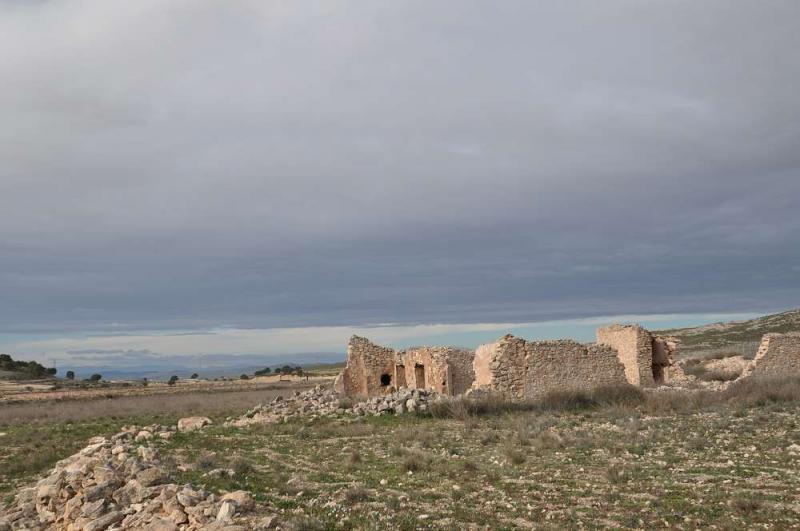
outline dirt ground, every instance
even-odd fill
[[[324,375],[296,376],[283,376],[271,375],[243,380],[238,379],[221,381],[182,379],[172,386],[162,382],[151,382],[146,386],[137,381],[114,381],[97,384],[86,384],[82,382],[71,385],[63,381],[57,381],[64,387],[54,388],[54,382],[46,380],[28,381],[0,381],[0,404],[54,400],[59,401],[135,396],[207,392],[243,391],[269,388],[276,385],[283,386],[292,383],[303,385],[325,384],[332,379]]]

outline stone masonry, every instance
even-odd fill
[[[477,349],[474,362],[475,378],[473,388],[500,393],[511,398],[520,399],[538,398],[553,391],[586,390],[605,385],[623,384],[627,382],[624,365],[619,361],[616,350],[605,346],[587,346],[572,340],[542,341],[528,341],[507,334],[497,342],[481,346]]]
[[[792,333],[771,333],[763,336],[762,341],[755,357],[741,376],[744,377],[752,375],[779,376],[800,374],[800,333],[794,332]]]
[[[471,387],[473,379],[473,362],[474,352],[452,347],[417,347],[399,351],[377,345],[362,337],[352,336],[348,346],[347,366],[337,377],[333,388],[346,396],[378,396],[387,395],[400,388],[433,390],[440,394],[453,396],[464,393]]]
[[[417,347],[399,351],[377,345],[362,337],[352,336],[348,346],[347,365],[337,378],[334,387],[339,393],[349,396],[384,396],[402,388],[431,390],[443,395],[459,395],[471,389],[493,390],[517,398],[534,398],[549,392],[592,388],[597,386],[624,383],[645,387],[665,384],[679,375],[680,368],[672,361],[679,345],[675,339],[656,335],[637,325],[614,325],[597,330],[597,344],[589,346],[570,340],[544,341],[528,341],[508,335],[493,343],[481,346],[475,351],[449,347]]]
[[[630,384],[643,387],[648,387],[668,383],[675,372],[680,370],[674,363],[673,359],[678,347],[677,341],[672,338],[658,336],[653,334],[639,325],[622,325],[617,324],[597,330],[597,344],[611,347],[618,352],[620,362],[624,365],[626,378]]]

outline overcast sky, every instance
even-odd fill
[[[800,305],[800,1],[404,1],[0,0],[0,331],[7,343],[64,337],[298,327],[358,327],[382,323],[419,324],[521,323],[625,314],[765,312]],[[203,343],[191,343],[186,353],[204,351]]]

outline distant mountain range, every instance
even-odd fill
[[[716,323],[697,327],[666,330],[659,332],[668,335],[675,336],[681,340],[682,350],[706,350],[719,349],[751,342],[759,342],[765,333],[779,333],[795,331],[800,331],[800,309],[796,309],[740,322]]]

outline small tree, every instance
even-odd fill
[[[276,374],[281,374],[281,368],[276,368],[274,372]]]
[[[99,382],[102,378],[101,374],[95,373],[91,375],[89,379],[92,382]]]
[[[190,379],[198,379],[199,375],[197,373],[193,373],[190,377]]]
[[[66,379],[70,380],[74,380],[75,378],[75,374],[72,370],[66,372]]]
[[[171,386],[175,385],[179,379],[177,375],[172,375],[174,376],[171,376],[167,383]]]
[[[53,367],[54,368],[49,368],[45,369],[45,373],[50,376],[55,376],[57,373],[57,368]]]
[[[249,376],[246,374],[241,374],[240,379],[243,380],[249,380]]]

